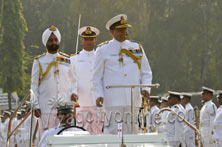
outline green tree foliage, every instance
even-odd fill
[[[26,19],[29,30],[24,41],[26,48],[26,60],[19,62],[26,67],[25,72],[30,75],[34,56],[38,55],[45,51],[45,47],[42,44],[41,37],[44,30],[51,25],[57,26],[62,34],[62,41],[60,45],[60,50],[69,54],[75,52],[76,39],[79,13],[82,17],[81,22],[81,26],[90,25],[99,28],[100,34],[97,39],[98,44],[106,40],[113,39],[109,32],[105,28],[106,22],[112,17],[118,14],[124,13],[128,15],[128,22],[134,27],[129,30],[129,39],[135,40],[141,42],[150,62],[153,73],[153,83],[158,82],[162,85],[159,89],[152,90],[152,94],[157,94],[167,92],[168,90],[183,91],[196,91],[200,90],[201,86],[208,86],[215,89],[221,89],[222,81],[221,73],[222,39],[222,1],[220,0],[128,0],[66,0],[62,1],[58,0],[21,0],[24,8],[24,16]],[[6,27],[12,28],[11,23],[14,27],[18,25],[18,19],[12,19],[11,13],[6,12],[7,16],[6,21],[2,21],[2,27],[3,23],[11,25]],[[8,28],[8,36],[15,38],[20,37]],[[26,81],[23,89],[30,86],[30,76],[26,76]],[[7,11],[13,10],[16,14],[18,9],[15,9],[15,2]],[[9,55],[3,54],[5,58],[12,59],[12,51]],[[12,39],[5,44],[15,46],[18,48],[20,47],[11,43]],[[79,44],[79,51],[83,47]],[[14,76],[21,72],[15,72]],[[0,41],[5,42],[2,37]],[[11,0],[6,0],[9,4]],[[25,32],[24,28],[20,32]]]
[[[0,55],[0,65],[1,73],[0,82],[1,86],[6,92],[10,93],[17,90],[22,89],[24,85],[23,81],[25,77],[25,73],[24,72],[25,68],[24,63],[25,65],[25,61],[24,58],[26,54],[25,55],[24,49],[25,47],[23,42],[24,40],[25,33],[27,30],[27,25],[22,13],[22,5],[20,1],[21,0],[6,0],[2,1],[2,11],[1,17],[2,15],[1,28],[2,32],[1,36],[2,36],[1,40],[0,49],[1,54]],[[11,105],[10,98],[9,99],[9,107],[11,110]]]

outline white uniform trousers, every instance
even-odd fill
[[[195,147],[195,133],[192,131],[188,131],[186,132],[185,133],[185,146],[188,147]]]

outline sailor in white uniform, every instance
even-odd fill
[[[200,129],[201,139],[203,146],[204,147],[213,147],[215,146],[213,138],[212,139],[213,133],[214,120],[215,118],[217,109],[216,105],[212,102],[212,98],[214,93],[214,90],[206,87],[202,87],[202,99],[204,100],[204,104],[202,108],[201,107],[200,116]]]
[[[72,54],[71,56],[71,60],[74,71],[74,75],[76,76],[77,82],[77,94],[79,98],[79,103],[80,107],[78,108],[77,109],[76,121],[78,126],[84,127],[86,130],[92,134],[101,134],[102,132],[103,123],[101,121],[100,116],[97,116],[100,114],[96,107],[94,98],[93,97],[93,68],[95,60],[95,52],[94,48],[96,44],[96,38],[99,34],[99,30],[97,28],[90,26],[85,26],[81,28],[80,28],[78,32],[81,38],[80,40],[83,47],[81,51],[76,54]],[[94,120],[92,121],[87,121],[89,120]]]
[[[195,126],[194,121],[195,123],[195,113],[193,108],[191,104],[190,103],[192,95],[188,93],[182,93],[182,103],[184,104],[185,108],[185,120],[187,121],[194,126]],[[189,147],[195,147],[195,134],[194,130],[192,130],[189,126],[185,125],[184,124],[184,129],[185,141],[185,145]]]
[[[217,100],[220,106],[219,107],[216,113],[216,116],[214,120],[214,130],[213,137],[215,141],[216,147],[222,147],[222,91],[219,91],[218,95],[217,96]]]
[[[31,88],[35,95],[33,100],[36,104],[35,111],[36,116],[40,118],[40,133],[49,128],[53,128],[57,125],[56,116],[56,111],[53,107],[53,99],[60,99],[63,101],[68,102],[72,100],[75,101],[78,97],[76,94],[77,86],[75,76],[74,76],[69,55],[67,55],[61,52],[58,52],[59,46],[61,40],[61,36],[59,30],[55,26],[51,26],[45,30],[42,36],[42,41],[47,50],[47,52],[43,54],[36,57],[35,58],[32,69],[32,77]]]
[[[58,134],[56,133],[58,133],[63,129],[67,127],[70,127],[72,123],[73,113],[73,103],[61,103],[57,105],[57,116],[60,121],[60,123],[57,127],[49,129],[50,130],[45,131],[40,141],[39,146],[40,147],[46,147],[46,140],[47,136],[53,136]],[[79,128],[74,128],[76,127],[72,128],[71,128],[65,131],[83,131],[83,129]]]
[[[162,114],[161,112],[159,117],[160,117],[159,127],[158,125],[159,128],[158,129],[159,133],[166,133],[166,125],[167,119],[169,112],[167,111],[163,111]],[[161,108],[160,111],[161,109],[170,108],[168,105],[168,96],[162,96],[161,99],[162,103],[161,101]]]
[[[25,147],[24,141],[24,137],[23,136],[25,132],[24,124],[21,126],[20,126],[16,133],[15,138],[16,136],[16,143],[18,147]],[[21,111],[18,111],[17,114],[17,121],[15,123],[17,127],[19,124],[20,124],[24,117],[22,115]]]
[[[6,146],[7,140],[7,138],[8,126],[11,113],[12,112],[7,111],[4,111],[3,114],[3,116],[1,120],[0,130],[0,134],[1,146],[4,146],[2,147]]]
[[[179,147],[183,142],[183,138],[184,124],[182,120],[177,117],[171,112],[172,113],[169,113],[166,124],[166,134],[168,142],[168,146],[169,145],[173,147]],[[180,102],[180,93],[169,91],[169,95],[168,102],[171,109],[175,112],[182,117],[184,116],[183,110],[181,108],[178,103]]]
[[[157,101],[161,98],[158,96],[150,96],[149,100],[150,108],[151,108],[150,110],[149,117],[146,117],[147,121],[147,132],[150,133],[155,132],[156,130],[156,120],[155,122],[156,116],[155,118],[157,111],[158,113],[159,109],[157,106]]]
[[[104,105],[107,117],[109,120],[105,119],[104,129],[104,133],[109,134],[117,134],[117,124],[122,121],[125,121],[123,127],[124,133],[132,133],[130,128],[131,124],[128,120],[126,115],[130,113],[131,99],[131,92],[130,88],[113,88],[107,89],[106,86],[109,85],[118,85],[141,84],[151,84],[152,78],[152,72],[148,60],[144,51],[140,43],[135,42],[127,40],[128,33],[127,28],[131,27],[131,25],[127,23],[127,16],[124,14],[119,14],[111,19],[107,22],[106,27],[109,30],[113,37],[113,39],[105,42],[99,45],[96,50],[95,57],[95,63],[93,77],[93,82],[95,90],[95,99],[97,107],[102,107],[104,103]],[[135,89],[135,113],[139,112],[139,108],[141,105],[140,88]],[[141,90],[146,99],[149,98],[150,88],[144,88]],[[134,116],[138,116],[136,113]],[[137,120],[137,118],[134,119]]]
[[[26,121],[25,121],[23,125],[24,125],[25,130],[23,134],[24,146],[29,146],[30,142],[31,141],[33,142],[34,141],[34,145],[35,147],[38,146],[39,140],[39,128],[38,119],[34,116],[33,115],[32,129],[32,137],[31,135],[32,141],[31,139],[30,141],[31,124],[31,117],[32,117],[30,114],[29,116]],[[27,102],[26,103],[26,104],[22,110],[25,110],[26,114],[24,115],[27,115],[31,110],[31,103]],[[35,135],[35,141],[33,139],[33,135]]]

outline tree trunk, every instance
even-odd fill
[[[12,96],[10,91],[8,94],[8,107],[10,112],[12,108],[11,107],[11,98]]]

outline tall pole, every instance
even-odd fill
[[[133,135],[135,132],[135,116],[134,111],[135,113],[134,108],[134,103],[135,103],[134,101],[135,97],[134,99],[135,95],[135,89],[133,86],[131,89],[131,116],[132,114],[131,121],[131,131]]]
[[[80,27],[81,18],[81,14],[79,14],[79,18],[78,27],[77,34],[76,47],[76,55],[78,51],[78,44],[79,36],[78,32]]]

